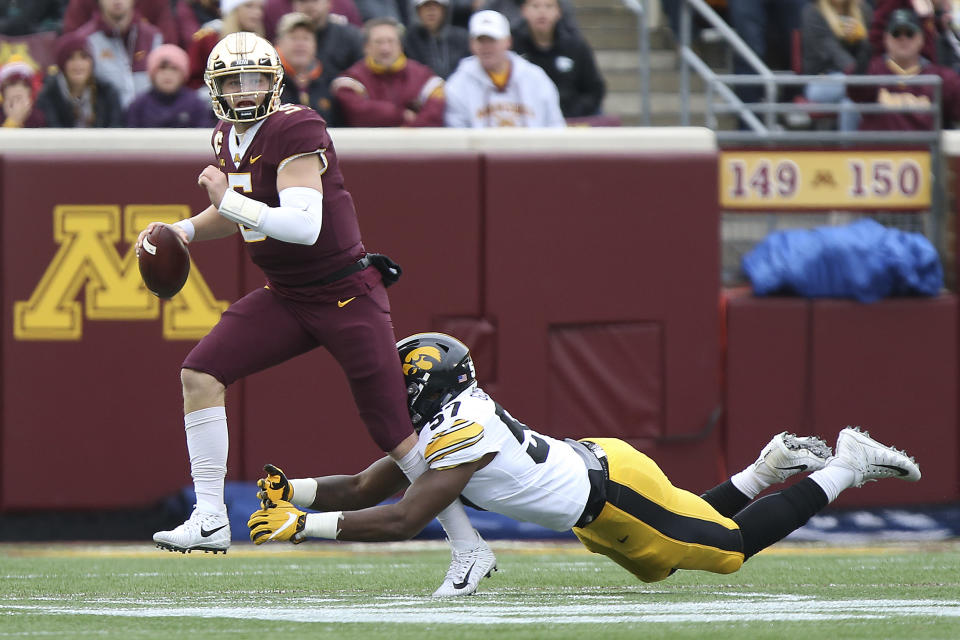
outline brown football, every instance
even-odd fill
[[[152,229],[148,235],[144,237],[138,259],[141,276],[148,290],[160,298],[165,299],[171,298],[181,290],[187,280],[190,269],[189,251],[176,232],[167,225],[158,225]]]

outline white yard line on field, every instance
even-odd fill
[[[563,605],[522,602],[507,606],[497,597],[478,596],[467,602],[438,601],[425,598],[376,598],[361,607],[352,599],[324,598],[321,607],[315,600],[305,599],[300,606],[291,606],[289,600],[284,607],[242,606],[176,607],[161,602],[139,603],[128,602],[120,606],[67,606],[51,603],[0,604],[0,615],[77,615],[135,617],[178,617],[250,619],[307,623],[389,623],[469,625],[623,623],[678,623],[782,621],[830,621],[846,619],[892,619],[905,617],[960,618],[960,602],[952,601],[892,599],[823,600],[801,595],[735,595],[729,598],[715,592],[719,598],[704,601],[638,604],[613,596],[606,602],[584,603],[568,597]]]

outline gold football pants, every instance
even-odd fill
[[[606,555],[645,582],[653,582],[665,579],[676,569],[693,569],[725,574],[737,571],[744,562],[742,541],[738,525],[732,519],[723,516],[699,496],[673,486],[653,460],[621,440],[605,438],[586,438],[602,447],[607,456],[609,471],[606,502],[598,517],[586,527],[572,529],[583,544],[593,552]]]

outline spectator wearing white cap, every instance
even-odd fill
[[[209,102],[205,102],[193,91],[184,86],[189,72],[189,60],[185,51],[174,44],[164,44],[151,52],[147,60],[147,68],[152,87],[135,98],[128,109],[126,119],[127,126],[134,128],[194,128],[209,127],[213,124]]]
[[[441,78],[446,78],[454,71],[460,60],[470,54],[468,33],[466,29],[450,24],[449,0],[414,0],[416,15],[404,38],[403,46],[408,57],[428,66]]]
[[[463,60],[447,81],[445,123],[449,127],[476,128],[503,127],[565,127],[565,122],[560,108],[557,88],[543,70],[509,50],[512,44],[509,23],[503,15],[486,9],[473,15],[469,23],[470,47],[473,55]]]
[[[260,36],[264,36],[263,13],[264,0],[220,0],[220,8],[222,19],[221,24],[212,23],[196,32],[187,50],[190,63],[190,75],[186,86],[195,89],[201,89],[201,93],[205,91],[203,76],[208,58],[215,45],[226,35],[242,31],[255,33]]]

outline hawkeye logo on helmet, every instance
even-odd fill
[[[439,349],[427,346],[429,347],[420,347],[413,350],[404,357],[403,370],[404,375],[408,375],[414,372],[421,370],[427,371],[440,364],[442,360],[442,355]]]

